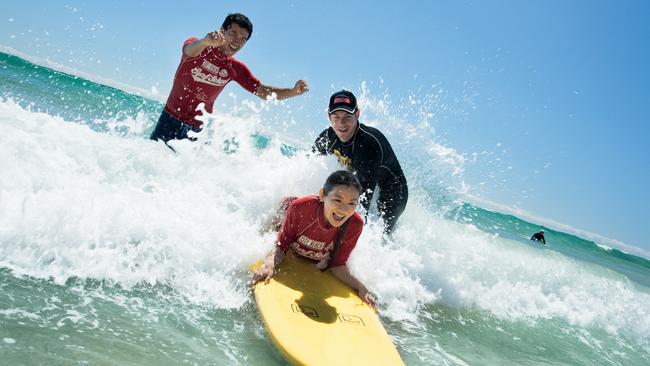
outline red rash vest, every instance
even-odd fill
[[[297,254],[316,262],[328,258],[333,248],[335,238],[339,229],[326,223],[324,213],[324,204],[320,202],[318,196],[308,196],[299,198],[292,202],[287,211],[285,220],[278,235],[278,247],[285,252],[290,248]],[[345,265],[363,229],[363,221],[356,211],[350,218],[336,258],[330,261],[330,267]]]
[[[164,110],[178,120],[194,127],[201,128],[202,122],[194,118],[202,113],[195,110],[199,103],[205,103],[206,111],[212,113],[214,101],[230,81],[234,80],[251,93],[255,92],[260,82],[250,71],[246,65],[230,56],[225,55],[219,48],[206,47],[197,57],[188,57],[183,50],[182,58],[175,75],[173,85],[165,106]],[[199,38],[193,37],[185,41],[183,48]]]

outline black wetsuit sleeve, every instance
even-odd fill
[[[317,138],[316,138],[313,146],[312,147],[312,152],[316,153],[320,155],[327,155],[327,150],[329,141],[328,136],[328,129],[325,129],[325,130],[321,132]]]
[[[368,212],[371,200],[374,194],[375,186],[376,188],[377,178],[373,179],[372,174],[370,173],[365,173],[359,172],[359,180],[363,189],[363,195],[360,202],[363,208]]]
[[[379,179],[379,171],[382,160],[382,149],[377,143],[371,143],[367,148],[362,150],[364,157],[358,160],[360,161],[358,167],[356,167],[357,177],[361,185],[363,192],[362,191],[363,196],[360,201],[363,208],[368,212],[371,201]]]

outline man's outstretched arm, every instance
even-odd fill
[[[309,90],[307,83],[303,80],[298,80],[295,84],[293,88],[281,88],[270,86],[260,83],[255,91],[255,95],[265,100],[269,97],[275,94],[277,99],[281,100],[297,96],[303,94]]]

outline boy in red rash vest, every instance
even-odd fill
[[[350,254],[356,245],[363,228],[363,220],[356,211],[361,188],[360,184],[353,174],[344,170],[333,172],[328,178],[318,196],[307,196],[294,199],[289,205],[277,239],[277,246],[268,253],[262,266],[253,273],[253,284],[262,281],[269,282],[288,251],[312,261],[321,270],[329,269],[334,276],[357,292],[364,301],[374,308],[375,300],[364,284],[351,274],[346,264]],[[338,250],[334,249],[338,234],[341,235]]]
[[[175,139],[195,139],[188,136],[189,131],[200,132],[203,123],[195,118],[202,113],[196,109],[200,103],[204,103],[207,112],[212,113],[215,100],[230,81],[235,81],[248,91],[264,99],[274,94],[280,100],[300,95],[309,90],[305,80],[298,80],[292,88],[280,88],[266,85],[254,76],[244,63],[233,57],[245,44],[252,35],[253,25],[247,17],[238,13],[227,15],[219,31],[209,32],[203,39],[192,37],[185,41],[182,52],[182,58],[174,77],[173,86],[163,111],[155,128],[150,137],[151,140],[161,140],[165,142]]]

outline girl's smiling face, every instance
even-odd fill
[[[324,204],[324,213],[326,222],[335,227],[340,227],[355,212],[358,202],[359,196],[359,192],[356,187],[345,185],[336,185],[329,193],[325,194],[325,190],[321,188],[319,197]]]

